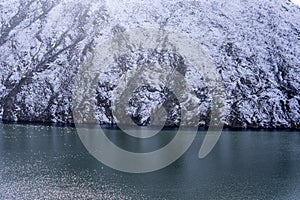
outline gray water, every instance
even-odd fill
[[[91,156],[84,147],[76,133],[76,129],[67,127],[43,126],[0,124],[0,199],[7,199],[300,199],[300,131],[224,131],[220,140],[209,156],[202,160],[198,159],[197,155],[205,132],[199,132],[189,150],[179,159],[170,166],[155,172],[144,174],[129,174],[116,171],[105,166]],[[107,130],[107,135],[118,145],[141,152],[158,148],[171,140],[175,131],[168,130],[160,134],[155,138],[141,145],[137,139],[127,138],[118,130]]]

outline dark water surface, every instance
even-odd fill
[[[200,131],[191,147],[181,158],[171,165],[161,170],[145,174],[129,174],[116,171],[105,166],[91,156],[84,147],[76,133],[76,129],[67,127],[20,125],[11,124],[0,124],[0,199],[7,199],[300,199],[300,132],[294,131],[224,131],[219,142],[209,156],[202,160],[198,159],[197,155],[205,133]],[[167,130],[165,134],[161,133],[154,141],[140,143],[133,139],[124,139],[120,131],[116,130],[107,130],[107,134],[114,139],[116,144],[141,152],[155,148],[168,142],[172,139],[172,130]]]

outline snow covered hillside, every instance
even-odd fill
[[[161,0],[150,1],[146,0],[81,0],[0,0],[0,110],[0,119],[10,121],[30,121],[71,123],[72,119],[72,88],[77,70],[88,57],[92,55],[95,46],[117,33],[141,27],[155,29],[162,28],[175,31],[186,35],[201,45],[214,62],[222,76],[226,90],[228,110],[224,123],[231,127],[300,128],[300,7],[287,0],[194,0]],[[96,98],[98,108],[95,114],[101,123],[111,123],[110,98],[117,78],[135,66],[147,63],[169,64],[182,73],[195,89],[199,101],[200,125],[207,125],[210,111],[210,102],[203,79],[195,75],[180,55],[173,55],[167,52],[145,50],[117,58],[107,73],[112,80],[100,81]],[[155,88],[145,85],[137,90],[129,103],[128,113],[137,124],[144,125],[151,123],[151,110],[153,105],[163,104],[168,113],[167,125],[176,125],[180,124],[180,113],[176,97],[163,88]]]

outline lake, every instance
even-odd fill
[[[199,131],[191,147],[181,158],[167,167],[158,171],[144,174],[134,174],[119,172],[103,165],[89,154],[79,139],[75,128],[37,125],[7,124],[0,124],[0,199],[114,199],[267,199],[300,199],[300,131],[270,131],[248,130],[240,131],[224,130],[219,141],[213,150],[206,158],[201,160],[197,157],[205,132]],[[170,141],[174,135],[175,131],[169,130],[162,131],[153,141],[139,143],[138,139],[126,138],[119,129],[106,129],[108,137],[120,146],[142,152],[152,150]]]

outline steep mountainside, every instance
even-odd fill
[[[1,26],[0,47],[0,119],[11,121],[34,121],[72,123],[72,87],[77,70],[86,59],[93,54],[94,47],[117,33],[141,27],[154,29],[163,28],[185,34],[201,45],[216,65],[223,78],[226,90],[228,110],[225,122],[230,127],[288,127],[300,128],[300,8],[287,0],[272,0],[268,1],[250,0],[183,1],[173,0],[138,1],[112,0],[103,1],[97,0],[13,0],[9,1],[1,0],[0,5]],[[207,125],[210,107],[210,100],[207,96],[207,91],[202,78],[194,75],[192,70],[179,55],[173,55],[167,52],[158,52],[151,49],[116,58],[107,74],[112,78],[108,81],[100,81],[96,99],[98,107],[96,115],[101,123],[111,123],[110,97],[115,85],[115,81],[133,67],[147,63],[169,64],[182,73],[194,88],[199,100],[199,110],[201,114],[200,125]],[[150,86],[143,86],[136,91],[129,104],[128,112],[137,124],[144,125],[151,123],[150,113],[153,105],[163,104],[168,113],[167,125],[178,125],[180,121],[178,104],[171,92],[161,88],[154,88]]]

